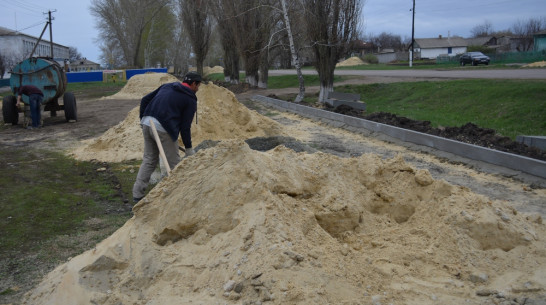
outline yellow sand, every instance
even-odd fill
[[[546,67],[546,61],[539,61],[541,62],[536,62],[522,66],[525,67]]]
[[[251,110],[239,103],[231,91],[213,84],[202,84],[197,94],[198,100],[197,118],[192,125],[192,143],[194,147],[204,140],[241,139],[282,134],[281,128],[278,123]],[[141,159],[144,144],[139,121],[139,107],[135,107],[123,121],[99,137],[85,141],[69,153],[78,160],[97,160],[107,162],[119,162],[134,159]],[[154,86],[159,86],[158,79],[167,82],[173,81],[171,77],[152,74],[143,77],[130,79],[128,83],[119,94],[127,98],[140,98],[149,92],[139,88],[151,91],[156,89],[146,83],[146,79],[150,78]]]
[[[358,57],[351,57],[349,58],[336,64],[336,67],[345,66],[351,66],[364,65],[368,65]]]
[[[40,284],[26,295],[23,304],[135,304],[139,305],[202,304],[492,304],[503,299],[543,299],[546,287],[546,232],[541,216],[520,214],[504,201],[493,201],[464,188],[433,179],[428,170],[414,168],[403,161],[402,154],[389,160],[369,153],[355,158],[343,158],[323,153],[297,153],[281,146],[267,152],[252,151],[244,141],[246,131],[248,137],[271,132],[280,128],[256,113],[237,109],[237,100],[224,89],[209,85],[198,94],[201,111],[197,133],[215,139],[235,135],[230,140],[224,139],[215,147],[204,149],[185,159],[134,208],[135,215],[122,228],[90,250],[59,266],[45,277]],[[140,138],[140,134],[125,126],[136,113],[134,109],[125,121],[102,135],[106,147],[112,147],[123,138]],[[111,149],[113,161],[122,152],[128,154],[132,145],[119,144],[119,150]],[[216,125],[207,127],[207,118]]]

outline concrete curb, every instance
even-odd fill
[[[323,118],[340,122],[352,127],[359,128],[363,128],[375,132],[379,132],[400,140],[430,147],[474,160],[482,161],[531,174],[542,178],[546,178],[546,161],[539,160],[478,146],[436,136],[409,130],[358,118],[306,106],[258,95],[254,95],[252,100],[264,103],[279,109],[291,111],[306,117],[315,118]]]

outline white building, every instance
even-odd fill
[[[451,37],[443,38],[441,35],[437,38],[415,39],[414,52],[419,55],[421,59],[434,59],[441,55],[448,56],[455,56],[466,52],[468,44],[464,38],[456,37]]]
[[[36,37],[2,27],[0,27],[0,55],[6,60],[10,62],[19,62],[31,56],[31,53],[38,41],[38,37]],[[64,64],[65,60],[69,59],[69,47],[54,43],[53,44],[53,58],[61,64]],[[42,37],[42,39],[39,43],[32,57],[51,57],[51,46],[50,42]]]

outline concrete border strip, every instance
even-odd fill
[[[257,95],[250,99],[267,104],[282,110],[288,110],[307,117],[314,118],[323,118],[344,123],[350,126],[358,128],[364,128],[371,131],[382,133],[397,139],[429,147],[448,152],[464,157],[475,160],[482,161],[531,174],[539,177],[546,178],[546,161],[535,159],[491,149],[475,145],[401,128],[371,121],[294,103]]]

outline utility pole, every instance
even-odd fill
[[[415,11],[415,0],[413,0],[413,4],[412,13],[413,14],[412,21],[412,37],[410,55],[410,62],[409,66],[412,67],[413,62],[414,42],[414,29]]]
[[[52,60],[54,58],[53,47],[52,29],[52,22],[51,11],[48,11],[48,21],[49,25],[50,39],[50,46],[51,56]]]

